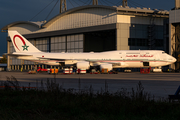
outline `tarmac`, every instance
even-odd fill
[[[174,95],[177,89],[180,85],[180,73],[158,73],[142,74],[138,72],[126,73],[121,72],[117,74],[79,74],[65,75],[57,74],[57,75],[45,73],[31,74],[26,73],[28,72],[0,72],[0,81],[6,81],[8,76],[10,79],[12,76],[16,78],[20,83],[20,86],[25,86],[36,87],[40,88],[41,86],[46,87],[47,83],[47,80],[54,81],[59,84],[62,88],[66,89],[70,89],[70,88],[78,90],[79,89],[89,89],[91,85],[94,92],[94,93],[107,90],[111,93],[114,93],[118,91],[126,90],[130,92],[131,92],[133,87],[136,92],[139,81],[141,81],[142,84],[145,92],[150,93],[152,97],[154,95],[156,99],[167,98],[168,98],[168,95]]]

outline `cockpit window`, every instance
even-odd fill
[[[162,52],[162,54],[165,54],[165,52]]]

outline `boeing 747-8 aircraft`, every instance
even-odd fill
[[[50,65],[62,65],[60,66],[72,65],[76,66],[79,69],[89,69],[90,66],[100,66],[101,70],[103,68],[107,68],[108,70],[112,70],[112,68],[132,68],[149,67],[147,66],[155,67],[159,67],[169,65],[177,61],[176,60],[176,59],[163,51],[159,50],[121,50],[117,51],[101,52],[93,53],[95,52],[85,53],[52,53],[42,52],[39,50],[34,46],[26,39],[16,31],[8,31],[16,52],[11,53],[13,54],[7,54],[10,56],[16,57],[16,58],[35,62]]]

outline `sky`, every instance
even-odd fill
[[[59,13],[60,0],[0,0],[0,29],[9,24],[18,21],[42,21],[47,20],[47,21]],[[128,0],[128,5],[131,7],[144,7],[154,9],[156,9],[171,10],[175,5],[175,0]],[[69,9],[85,5],[92,5],[92,0],[66,0],[67,4],[67,9]],[[6,40],[7,34],[6,32],[0,32],[0,56],[4,55],[3,54],[3,53],[7,53],[7,44]],[[122,0],[98,0],[98,4],[100,5],[113,6],[118,6],[122,4]]]

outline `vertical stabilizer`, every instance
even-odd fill
[[[16,31],[8,31],[10,37],[16,52],[42,52],[40,51],[33,45],[25,38],[20,34]]]

